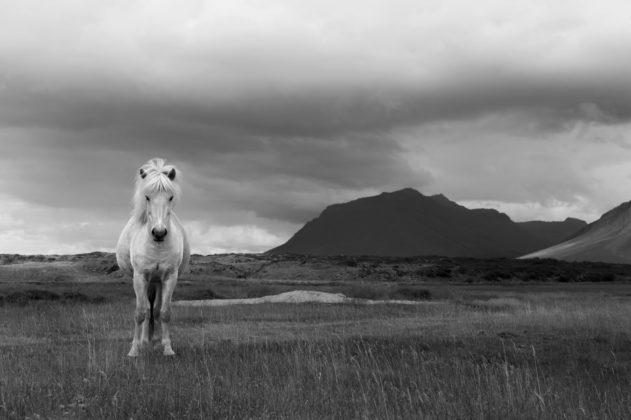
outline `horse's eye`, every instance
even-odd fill
[[[170,203],[173,199],[173,196],[172,195],[169,199]]]
[[[145,196],[147,202],[151,201],[150,200],[149,196]]]

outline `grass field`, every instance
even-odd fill
[[[175,308],[173,319],[175,358],[164,358],[159,351],[148,351],[139,359],[127,359],[131,335],[132,300],[126,297],[113,302],[37,301],[25,305],[6,303],[0,307],[0,418],[16,419],[117,418],[239,418],[631,418],[631,294],[629,285],[613,284],[585,285],[549,285],[538,287],[532,284],[527,287],[497,287],[450,286],[450,290],[431,290],[438,298],[411,306],[381,305],[273,304],[211,308]]]

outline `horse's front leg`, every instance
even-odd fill
[[[128,354],[129,357],[136,357],[138,356],[142,341],[143,325],[145,319],[148,319],[150,307],[147,294],[148,283],[146,280],[144,275],[134,272],[133,279],[133,284],[136,297],[136,306],[134,314],[134,334],[131,348]]]
[[[171,300],[177,281],[177,272],[167,275],[163,281],[161,305],[160,312],[160,316],[162,332],[162,336],[163,354],[166,356],[173,356],[175,354],[171,346],[171,341],[169,331],[169,326],[171,318]]]

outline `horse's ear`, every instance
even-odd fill
[[[146,172],[141,168],[140,167],[139,173],[141,178],[144,179],[146,176]]]
[[[167,175],[170,180],[173,181],[175,179],[176,173],[175,168],[172,168],[168,173]]]

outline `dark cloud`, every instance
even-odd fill
[[[613,20],[591,19],[592,8],[582,3],[570,11],[550,8],[544,16],[537,7],[524,7],[521,16],[515,16],[515,10],[490,3],[481,5],[467,18],[457,10],[469,7],[448,3],[434,10],[409,1],[403,9],[377,2],[361,13],[346,5],[333,12],[322,6],[308,12],[306,7],[285,7],[282,12],[250,9],[251,5],[239,4],[232,11],[185,8],[181,11],[151,10],[137,2],[127,12],[87,2],[78,14],[59,9],[57,20],[45,18],[44,11],[13,15],[10,7],[2,21],[8,35],[0,44],[0,123],[4,126],[35,127],[70,131],[119,130],[136,137],[181,135],[200,138],[218,130],[238,130],[261,136],[335,138],[348,133],[386,131],[399,126],[476,117],[487,112],[546,109],[550,124],[562,124],[569,119],[590,119],[581,104],[594,104],[610,124],[628,121],[631,116],[631,89],[626,81],[631,65],[625,57],[631,35],[623,13],[612,15]],[[251,25],[234,28],[226,25],[236,18]],[[165,20],[170,26],[155,26]]]
[[[399,75],[396,71],[358,85],[351,83],[345,86],[342,79],[330,87],[311,86],[295,87],[286,92],[275,89],[254,88],[246,93],[236,86],[234,97],[229,100],[214,97],[212,90],[204,87],[204,83],[184,87],[182,91],[160,95],[152,90],[138,88],[136,80],[109,80],[96,73],[88,85],[67,85],[68,81],[48,89],[33,89],[34,81],[20,81],[19,76],[13,77],[2,93],[4,100],[0,106],[0,123],[6,126],[33,127],[72,131],[119,130],[129,138],[145,138],[151,136],[159,142],[181,137],[203,141],[212,133],[219,144],[222,131],[239,131],[261,136],[335,138],[345,134],[359,132],[386,131],[398,126],[475,117],[490,112],[520,110],[547,110],[548,124],[562,125],[568,121],[597,119],[609,123],[626,122],[631,118],[631,90],[624,75],[631,71],[631,66],[608,67],[615,63],[604,63],[598,71],[564,70],[560,73],[524,74],[516,69],[501,72],[466,69],[466,64],[462,63],[460,72],[450,72],[431,84],[413,80],[397,82]],[[592,104],[600,113],[588,113],[584,104]]]
[[[18,215],[31,215],[42,238],[52,235],[49,224],[66,223],[64,242],[84,236],[101,221],[110,227],[126,217],[133,179],[139,166],[153,156],[165,157],[182,169],[185,197],[181,211],[190,222],[200,249],[245,249],[249,240],[257,250],[282,239],[330,203],[409,186],[472,202],[482,200],[553,207],[598,201],[587,213],[592,214],[623,196],[623,184],[613,187],[608,178],[626,176],[621,162],[630,156],[631,87],[627,81],[631,63],[625,58],[631,36],[623,2],[610,8],[580,1],[571,8],[548,5],[447,1],[431,5],[416,1],[283,3],[272,6],[235,1],[228,7],[219,3],[191,2],[176,8],[139,1],[38,3],[27,0],[4,8],[0,20],[0,163],[6,176],[0,178],[0,191],[16,206],[0,220],[30,225]],[[103,247],[109,234],[95,235],[94,246]],[[203,240],[211,237],[223,244],[217,248]],[[231,246],[230,235],[240,235]]]
[[[2,164],[12,175],[11,179],[0,180],[5,190],[24,200],[55,207],[72,207],[119,213],[131,193],[132,181],[138,167],[151,156],[164,156],[181,166],[188,201],[198,214],[215,211],[230,214],[236,208],[254,213],[265,218],[302,222],[328,203],[321,191],[376,189],[396,188],[401,182],[407,185],[424,185],[431,177],[424,171],[419,173],[410,168],[405,159],[405,151],[385,136],[357,134],[340,139],[294,138],[260,138],[232,133],[215,143],[211,134],[208,140],[187,140],[183,137],[170,141],[143,137],[128,143],[119,140],[101,141],[89,135],[59,140],[65,133],[47,132],[58,139],[37,142],[14,141],[5,143],[6,151]],[[316,202],[304,201],[304,194],[316,194],[322,198]],[[239,145],[227,147],[226,138]]]

